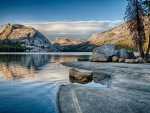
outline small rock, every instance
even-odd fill
[[[119,62],[125,62],[125,59],[123,58],[119,58]]]
[[[144,63],[147,63],[147,61],[145,60],[141,61]]]
[[[135,59],[125,59],[125,63],[135,63]]]
[[[135,59],[135,63],[139,63],[139,60],[137,59]]]
[[[118,57],[117,56],[113,56],[112,58],[112,62],[118,62]]]
[[[139,57],[137,58],[139,63],[143,63],[143,60],[145,60],[141,57]]]
[[[78,59],[76,60],[81,61],[89,61],[89,59],[88,58],[78,57]]]

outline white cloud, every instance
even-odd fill
[[[69,21],[63,22],[65,21],[61,22],[62,21],[56,22],[37,22],[25,23],[21,23],[26,26],[31,26],[38,30],[42,33],[49,39],[53,39],[57,37],[67,37],[82,38],[86,39],[90,35],[93,33],[97,32],[101,32],[107,30],[123,23],[125,21],[121,20],[111,21],[110,20],[102,21],[97,21],[94,20],[90,21],[81,21],[67,22]]]

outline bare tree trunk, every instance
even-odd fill
[[[138,37],[139,35],[138,39],[139,38],[138,42],[139,46],[139,53],[142,58],[144,58],[143,46],[142,41],[142,34],[141,30],[139,31],[138,32]]]
[[[139,10],[138,4],[138,0],[136,0],[136,8],[137,6],[136,11],[137,15],[136,16],[137,20],[136,18],[137,22],[136,20],[137,24],[138,29],[137,27],[138,33],[138,41],[139,49],[139,53],[142,58],[144,57],[143,47],[142,38],[142,31],[143,33],[142,28],[142,23],[139,12],[138,10]]]

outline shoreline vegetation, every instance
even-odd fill
[[[8,44],[1,44],[0,42],[0,52],[25,52],[27,50],[24,48],[19,44],[12,44],[14,43]]]

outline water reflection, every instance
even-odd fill
[[[41,67],[48,63],[51,57],[50,55],[0,55],[0,75],[3,76],[4,76],[5,80],[10,80],[20,78],[24,78],[33,77],[35,72],[35,70],[37,70]]]
[[[7,63],[7,64],[0,62],[0,73],[1,71],[0,76],[4,76],[5,81],[6,80],[10,80],[20,78],[24,78],[33,77],[34,75],[34,71],[35,71],[33,67],[32,67],[29,69],[26,67],[21,66],[17,64],[13,65],[15,64],[12,65],[12,63]]]
[[[59,112],[58,100],[58,90],[60,85],[63,84],[69,84],[69,79],[68,74],[70,67],[66,67],[61,65],[59,65],[62,61],[71,60],[77,60],[77,57],[81,56],[80,54],[76,55],[69,55],[68,54],[58,55],[53,54],[48,54],[14,54],[16,55],[10,54],[0,55],[0,112],[7,113],[5,112],[16,113],[21,113],[34,112],[43,113],[41,112],[52,113]]]
[[[93,80],[95,83],[99,83],[103,85],[107,84],[111,78],[111,76],[105,73],[99,72],[94,72],[93,76]]]
[[[84,80],[84,81],[73,78],[69,77],[69,81],[72,83],[73,83],[86,84],[92,82],[92,79],[88,79]]]
[[[52,63],[59,64],[64,61],[73,60],[77,60],[77,57],[81,55],[61,55],[45,54],[24,54],[20,55],[18,54],[14,55],[10,54],[11,55],[4,54],[6,55],[0,55],[0,76],[4,76],[4,79],[7,80],[17,79],[21,78],[25,78],[34,77],[34,75],[36,72],[36,70],[41,70],[42,67],[47,64]]]

